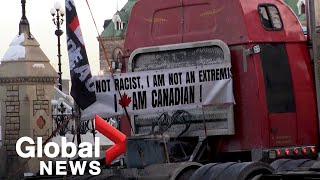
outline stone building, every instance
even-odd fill
[[[300,22],[302,26],[306,28],[307,24],[306,9],[306,0],[284,0],[284,2],[288,4],[296,15]],[[317,28],[320,27],[320,6],[319,1],[314,1],[315,8],[315,12],[316,24]]]
[[[100,36],[101,36],[102,41],[109,60],[111,62],[112,60],[116,61],[117,59],[118,53],[123,54],[123,48],[128,22],[131,12],[132,7],[133,7],[137,0],[128,0],[128,1],[123,8],[115,13],[112,19],[105,20],[104,25],[104,29]],[[99,43],[100,70],[101,74],[104,74],[109,72],[109,68],[105,58],[100,44]]]
[[[39,159],[33,158],[22,167],[22,163],[26,161],[18,156],[15,148],[17,140],[21,137],[26,136],[35,140],[37,137],[41,137],[45,140],[49,137],[52,131],[52,116],[50,102],[53,96],[54,90],[54,85],[58,75],[49,62],[49,60],[41,49],[39,44],[30,31],[29,23],[25,14],[25,0],[22,0],[22,17],[19,26],[19,32],[10,45],[6,53],[0,62],[0,107],[1,117],[0,115],[2,145],[0,148],[0,161],[1,165],[0,172],[0,179],[9,175],[9,179],[13,179],[21,173],[26,172],[36,172],[39,168]],[[21,149],[24,149],[25,144]]]
[[[306,26],[306,4],[305,0],[284,0],[284,2],[288,4],[294,12],[299,20],[302,26]]]

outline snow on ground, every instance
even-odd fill
[[[25,46],[24,48],[23,44],[25,37],[24,39],[24,34],[22,33],[21,35],[17,35],[11,43],[8,50],[6,52],[4,56],[1,61],[15,61],[19,59],[20,58],[25,58]]]

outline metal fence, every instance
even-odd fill
[[[53,120],[53,131],[63,125],[65,121],[69,119],[68,123],[58,131],[55,135],[65,136],[67,134],[76,134],[76,117],[73,110],[69,111],[66,111],[66,107],[65,107],[64,103],[59,103],[61,104],[53,108],[53,111],[55,111],[52,116]],[[80,134],[85,134],[89,132],[92,133],[96,133],[95,129],[94,128],[94,119],[91,119],[87,120],[80,120]],[[108,118],[106,121],[114,127],[118,129],[119,129],[119,123],[118,118]]]

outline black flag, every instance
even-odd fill
[[[66,20],[67,42],[69,60],[70,72],[72,86],[71,87],[71,96],[73,97],[77,104],[82,110],[85,109],[96,101],[95,88],[90,68],[86,51],[78,18],[75,5],[73,0],[65,0],[66,12]]]

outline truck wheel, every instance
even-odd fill
[[[143,178],[148,179],[158,179],[179,180],[189,180],[191,176],[197,169],[201,167],[201,164],[194,162],[185,162],[181,163],[177,163],[159,164],[155,164],[148,166],[140,171],[139,175]]]
[[[199,167],[193,166],[194,167],[187,168],[180,172],[179,175],[176,175],[178,176],[173,179],[175,180],[189,180],[189,179],[192,175]]]
[[[86,175],[82,176],[73,176],[69,179],[72,180],[88,180],[92,178],[94,176],[90,175]]]
[[[91,175],[83,175],[85,176],[81,176],[71,177],[71,179],[69,180],[88,180],[93,176]]]
[[[96,176],[91,176],[93,177],[89,180],[127,180],[127,178],[118,176],[103,175],[100,175]]]
[[[310,168],[315,162],[314,160],[308,159],[300,159],[296,160],[292,159],[280,159],[275,161],[270,164],[275,170],[275,172],[291,171],[300,168]]]
[[[256,179],[262,174],[270,174],[273,172],[273,168],[271,167],[267,164],[260,162],[245,162],[241,163],[231,162],[226,162],[228,163],[215,164],[217,163],[208,164],[200,168],[194,173],[190,179],[191,180],[205,179],[208,180],[227,180],[225,179],[232,180],[251,180]]]
[[[198,170],[194,172],[190,179],[191,180],[198,180],[198,178],[203,176],[207,171],[210,171],[210,169],[217,165],[220,165],[217,163],[212,163],[208,164],[201,166]]]

